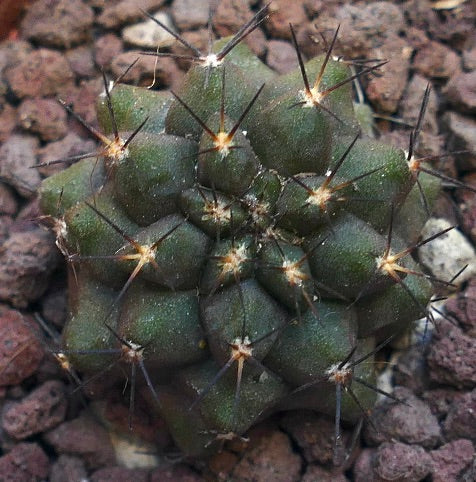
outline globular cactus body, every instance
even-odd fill
[[[424,315],[432,290],[429,279],[412,274],[420,270],[406,248],[413,245],[427,215],[405,152],[359,135],[358,122],[354,114],[351,87],[352,73],[345,63],[320,55],[284,77],[275,75],[241,43],[213,65],[195,62],[176,95],[117,84],[98,100],[98,117],[105,133],[115,138],[98,159],[84,159],[45,181],[41,190],[43,212],[59,218],[64,224],[61,241],[78,273],[70,286],[70,317],[64,333],[64,347],[76,368],[87,375],[97,373],[120,361],[140,366],[155,396],[150,408],[161,412],[180,448],[189,455],[201,455],[212,449],[216,434],[243,433],[269,413],[292,408],[310,408],[333,416],[339,396],[339,417],[353,422],[375,403],[374,370],[370,360],[379,343]],[[440,183],[421,179],[427,205],[435,199]],[[219,53],[227,41],[217,43],[214,50]]]

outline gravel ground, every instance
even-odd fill
[[[136,410],[133,437],[127,431],[127,405],[119,393],[96,386],[89,389],[103,395],[90,402],[78,391],[52,355],[66,316],[66,269],[50,233],[33,220],[40,215],[35,192],[43,178],[62,168],[60,164],[37,170],[28,167],[36,163],[91,151],[96,145],[54,100],[59,95],[92,125],[96,125],[94,100],[102,89],[100,65],[111,79],[118,77],[143,49],[155,50],[157,42],[176,53],[184,53],[181,47],[146,22],[138,7],[160,14],[196,46],[205,47],[207,42],[208,0],[33,0],[12,29],[2,31],[4,39],[0,44],[0,481],[193,481],[208,480],[258,481],[470,481],[476,479],[475,443],[476,439],[476,281],[467,269],[458,289],[446,302],[447,319],[441,319],[422,345],[411,346],[389,355],[397,362],[389,376],[397,396],[409,403],[409,407],[383,400],[370,416],[379,433],[365,426],[360,440],[343,468],[331,467],[333,421],[314,413],[291,412],[276,416],[250,430],[248,443],[234,440],[219,454],[206,461],[182,460],[161,421],[140,408],[140,399]],[[433,86],[419,146],[420,156],[464,149],[473,153],[445,157],[441,171],[476,187],[476,4],[471,1],[440,1],[414,0],[387,2],[316,0],[272,0],[270,18],[245,41],[276,71],[285,73],[296,66],[296,57],[290,41],[289,21],[293,23],[304,54],[310,57],[324,49],[321,33],[328,40],[339,23],[341,27],[335,52],[348,58],[389,58],[380,75],[363,82],[364,95],[377,115],[376,124],[383,137],[406,148],[410,129],[384,119],[390,115],[410,123],[416,120],[423,91],[428,82]],[[435,216],[460,225],[459,256],[465,248],[473,265],[476,236],[476,195],[464,189],[449,189],[438,203]],[[218,36],[232,34],[265,2],[254,0],[221,0],[212,21]],[[179,85],[186,66],[165,58],[156,65],[155,88],[168,89]],[[143,56],[123,81],[148,86],[154,80],[155,58]],[[441,259],[441,250],[433,261],[454,275],[451,265]],[[38,314],[51,330],[48,336],[39,325]]]

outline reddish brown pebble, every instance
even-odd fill
[[[476,243],[476,197],[473,192],[460,190],[457,195],[459,212],[462,219],[462,229],[472,240],[475,245]],[[476,303],[472,303],[472,308],[468,312],[473,314],[460,322],[466,332],[469,328],[471,333],[476,337]],[[476,172],[473,172],[464,177],[462,180],[476,189]],[[473,293],[475,293],[473,300],[476,298],[476,279],[474,283]]]
[[[449,440],[454,440],[460,438],[465,438],[472,439],[476,444],[476,432],[474,428],[476,427],[476,388],[471,391],[466,393],[460,397],[456,398],[449,408],[447,416],[444,423],[444,431],[445,437]]]
[[[395,443],[384,443],[378,447],[373,463],[373,469],[376,476],[376,480],[398,482],[418,482],[428,475],[432,469],[432,462],[431,458],[422,447],[414,445],[408,445],[397,442]]]
[[[291,40],[291,33],[289,23],[291,23],[296,30],[300,28],[300,26],[308,21],[308,19],[302,2],[297,2],[293,3],[291,8],[288,0],[274,0],[269,7],[270,15],[265,22],[267,31],[268,30],[272,37]],[[263,1],[264,4],[269,2]]]
[[[171,14],[175,24],[180,31],[192,30],[206,26],[208,21],[208,16],[209,0],[175,0],[172,4]]]
[[[12,217],[4,215],[0,215],[0,245],[4,243],[5,241],[9,236],[10,227],[12,226],[13,222],[13,221]]]
[[[347,479],[343,473],[328,470],[320,466],[314,465],[309,465],[306,470],[300,482],[347,482]]]
[[[450,102],[460,110],[463,112],[472,113],[476,113],[476,70],[468,73],[461,73],[456,75],[451,78],[446,87],[445,92]]]
[[[93,54],[91,48],[88,46],[80,46],[66,52],[66,57],[69,63],[71,68],[76,75],[80,78],[89,78],[94,77],[97,73],[97,69],[94,63]]]
[[[0,215],[15,215],[17,211],[18,207],[17,199],[15,197],[11,188],[10,188],[4,183],[0,182]]]
[[[414,58],[412,64],[414,69],[422,75],[429,78],[442,78],[446,79],[454,75],[461,70],[461,58],[452,49],[436,41],[430,41],[425,45],[419,49]]]
[[[152,13],[165,3],[165,0],[121,0],[116,2],[105,2],[105,7],[101,14],[95,19],[98,23],[107,29],[117,28],[127,23],[144,18],[140,10],[141,9]]]
[[[407,405],[390,400],[386,400],[377,406],[371,415],[371,419],[378,432],[377,432],[370,426],[366,426],[364,430],[366,440],[372,445],[376,445],[383,442],[393,440],[399,441],[410,444],[419,444],[426,448],[432,448],[441,440],[441,431],[437,419],[431,412],[429,406],[417,397],[413,395],[411,391],[403,387],[396,387],[393,393],[394,396],[407,403]]]
[[[54,243],[53,236],[40,227],[30,231],[13,233],[3,245],[3,249],[0,253],[0,299],[8,302],[16,307],[23,308],[27,307],[29,303],[38,299],[46,290],[50,274],[54,271],[60,259],[60,255]]]
[[[50,99],[25,99],[20,106],[18,110],[18,116],[22,127],[26,130],[39,135],[43,141],[55,141],[64,137],[67,133],[66,114],[65,110],[56,100]]]
[[[450,150],[463,150],[468,151],[457,156],[457,162],[460,169],[465,170],[472,170],[476,169],[476,139],[474,134],[476,130],[476,122],[472,116],[462,115],[455,112],[449,112],[444,116],[444,120],[450,132],[449,147]]]
[[[470,280],[465,290],[454,297],[451,297],[446,303],[445,308],[451,318],[456,320],[467,335],[472,337],[476,337],[476,277],[475,279]],[[476,181],[476,176],[474,176],[474,180]]]
[[[474,457],[475,449],[470,440],[460,439],[444,445],[437,450],[430,451],[430,455],[433,463],[433,482],[448,482],[458,480],[458,476],[470,465]]]
[[[45,163],[61,159],[65,159],[69,157],[96,151],[97,145],[95,141],[91,139],[86,140],[79,137],[76,133],[70,132],[62,139],[58,141],[49,143],[38,150],[38,163]],[[52,174],[68,167],[69,163],[59,163],[37,169],[40,173],[46,176],[52,175]]]
[[[218,453],[214,454],[209,460],[207,465],[210,472],[219,480],[228,480],[232,471],[234,467],[237,463],[239,459],[238,455],[234,453],[227,450],[223,450]]]
[[[149,482],[204,482],[204,479],[190,468],[184,465],[178,464],[179,465],[162,466],[155,469],[150,473],[150,477]]]
[[[373,463],[374,458],[376,453],[376,449],[363,449],[360,453],[354,465],[353,470],[353,477],[355,482],[374,482]]]
[[[423,95],[427,86],[433,87],[425,78],[418,74],[414,74],[407,87],[401,102],[402,108],[401,116],[407,122],[411,124],[415,124],[419,116]],[[424,119],[423,120],[423,130],[432,134],[437,135],[439,131],[438,121],[437,120],[438,102],[436,93],[432,89],[430,93]]]
[[[372,57],[377,58],[392,59],[392,61],[381,67],[378,71],[381,75],[371,77],[367,85],[366,92],[369,99],[378,111],[392,113],[397,110],[400,98],[406,86],[407,79],[410,66],[410,61],[413,50],[404,39],[396,36],[387,40],[381,47],[377,48],[372,51]]]
[[[15,188],[19,194],[26,198],[30,198],[36,195],[36,191],[40,183],[41,179],[38,172],[29,167],[36,163],[36,159],[35,152],[38,146],[38,138],[26,135],[12,135],[0,148],[0,177]]]
[[[76,455],[82,458],[89,469],[97,469],[106,466],[114,465],[116,463],[114,450],[107,432],[98,422],[86,414],[82,414],[76,419],[63,423],[56,428],[50,431],[44,435],[45,440],[60,454]]]
[[[9,309],[0,304],[0,386],[19,384],[22,381],[33,374],[40,364],[44,356],[44,351],[41,344],[32,330],[31,325],[27,322],[19,311]]]
[[[464,395],[463,393],[454,389],[440,388],[430,390],[426,391],[422,394],[422,398],[425,402],[429,404],[432,413],[440,420],[447,415],[450,408],[455,401]]]
[[[252,446],[246,451],[243,457],[237,465],[232,473],[231,480],[238,482],[248,482],[262,480],[277,482],[291,482],[300,480],[301,460],[299,456],[295,454],[291,446],[289,439],[284,433],[277,430],[270,430],[252,444]]]
[[[65,57],[59,52],[47,49],[39,49],[30,53],[17,65],[11,68],[6,71],[6,77],[10,88],[17,98],[32,97],[40,97],[56,95],[62,91],[67,84],[71,84],[73,78],[73,74]]]
[[[284,74],[289,72],[297,67],[297,58],[295,50],[289,42],[278,40],[272,40],[268,42],[268,50],[266,60],[266,64],[280,74]]]
[[[7,406],[2,415],[2,425],[4,430],[12,437],[18,440],[24,439],[30,436],[50,429],[56,426],[63,421],[66,413],[67,403],[65,396],[63,383],[57,380],[52,380],[46,382],[20,401]]]
[[[95,44],[95,48],[94,57],[96,64],[100,66],[104,69],[108,67],[114,58],[122,52],[123,48],[123,43],[121,39],[117,36],[113,34],[106,34],[96,40]]]
[[[80,482],[87,479],[87,472],[83,462],[80,458],[66,455],[60,455],[56,461],[52,465],[50,473],[50,482],[63,482],[67,481],[74,482]]]
[[[431,344],[427,360],[430,371],[430,378],[438,383],[445,384],[459,388],[464,387],[473,387],[476,383],[476,344],[474,338],[464,334],[462,330],[445,320],[439,322],[439,328],[434,335],[434,340]]]
[[[289,433],[292,438],[300,448],[306,461],[310,463],[317,462],[324,464],[332,463],[333,457],[334,445],[333,438],[335,430],[335,424],[330,419],[309,411],[301,411],[287,413],[279,423],[285,431]]]
[[[253,13],[249,7],[247,2],[237,2],[233,0],[221,0],[218,5],[212,20],[216,32],[220,37],[224,37],[235,34],[242,25],[253,17]],[[259,27],[243,40],[256,55],[262,55],[265,51],[265,46],[266,40],[261,29]]]
[[[115,466],[117,467],[106,467],[98,470],[93,473],[89,478],[90,482],[128,482],[132,481],[137,482],[149,482],[148,470],[144,469],[130,469],[123,467]]]
[[[0,98],[0,142],[5,142],[13,131],[17,124],[17,110],[5,101]]]
[[[7,482],[33,482],[43,480],[46,478],[49,472],[49,461],[47,456],[37,443],[20,443],[13,448],[10,452],[0,458],[0,480]]]
[[[94,17],[93,10],[80,0],[38,0],[29,7],[21,24],[21,30],[23,37],[34,41],[41,45],[55,47],[67,48],[86,40],[90,37],[90,29],[92,25]]]

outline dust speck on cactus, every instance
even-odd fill
[[[178,92],[160,92],[104,80],[105,93],[98,98],[97,111],[102,133],[92,128],[63,103],[103,146],[99,151],[56,161],[72,165],[42,182],[41,208],[54,229],[58,246],[71,267],[69,316],[58,358],[88,379],[103,375],[121,382],[120,363],[130,366],[130,425],[132,429],[137,367],[151,393],[150,408],[163,416],[178,447],[187,455],[202,456],[217,449],[224,440],[243,438],[250,427],[274,412],[291,409],[311,409],[335,417],[336,460],[342,444],[340,422],[355,423],[372,409],[378,393],[404,403],[375,386],[374,355],[419,317],[433,318],[427,307],[433,293],[433,283],[452,284],[425,274],[411,256],[417,248],[446,233],[448,229],[422,241],[419,235],[444,181],[465,188],[432,168],[426,159],[414,155],[430,90],[424,92],[420,115],[410,137],[408,153],[365,136],[355,115],[351,82],[362,76],[374,74],[385,62],[351,62],[331,56],[338,28],[326,52],[305,63],[291,25],[291,35],[300,67],[286,75],[275,74],[240,42],[269,15],[266,5],[231,38],[219,40],[205,54],[154,19],[189,50],[190,68]],[[174,54],[157,53],[158,58]]]

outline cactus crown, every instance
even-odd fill
[[[428,96],[426,92],[418,125],[412,133],[409,153],[362,136],[353,110],[351,82],[383,65],[365,66],[353,75],[346,63],[331,58],[338,29],[326,53],[305,63],[291,28],[300,68],[279,77],[256,58],[241,41],[269,14],[267,5],[232,38],[216,42],[205,55],[173,33],[191,52],[192,65],[178,93],[156,92],[117,83],[110,89],[104,76],[105,94],[98,99],[98,116],[104,134],[87,127],[103,146],[98,152],[66,160],[75,164],[44,181],[40,192],[43,212],[57,219],[56,240],[77,273],[70,283],[70,317],[64,332],[64,352],[78,370],[86,374],[101,373],[123,363],[131,364],[133,384],[138,365],[153,396],[151,407],[164,417],[178,446],[188,455],[202,455],[213,449],[216,434],[244,434],[250,426],[272,412],[293,408],[310,408],[336,417],[336,444],[340,438],[340,417],[353,423],[374,405],[376,392],[373,366],[365,362],[415,319],[429,315],[426,306],[432,294],[431,278],[423,273],[410,255],[418,246],[432,239],[416,242],[441,185],[424,160],[413,156]],[[130,405],[134,406],[134,386],[130,387]]]

